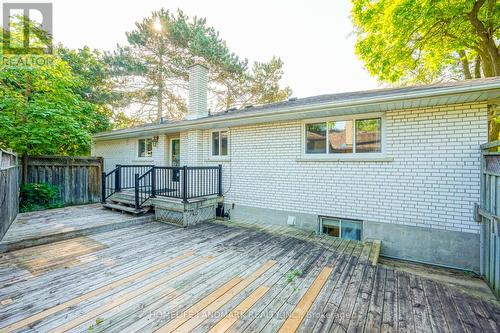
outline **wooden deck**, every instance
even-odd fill
[[[500,305],[471,296],[445,284],[374,263],[378,254],[377,244],[346,241],[277,227],[255,228],[226,223],[209,223],[186,229],[158,223],[150,223],[5,253],[0,260],[0,332],[267,332],[480,332],[500,332]]]
[[[107,209],[103,209],[100,203],[88,205],[74,206],[58,209],[17,214],[18,215],[0,242],[0,253],[29,246],[42,244],[70,238],[77,236],[86,235],[96,232],[111,230],[151,221],[152,215],[135,216],[126,214],[118,214]]]

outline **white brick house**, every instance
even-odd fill
[[[297,227],[349,238],[373,238],[382,240],[382,255],[478,271],[479,262],[479,226],[473,219],[473,208],[480,195],[480,158],[479,144],[487,141],[488,123],[488,109],[496,107],[495,102],[500,96],[500,79],[486,79],[427,86],[328,95],[306,98],[208,115],[206,103],[206,68],[196,64],[191,70],[189,114],[185,120],[101,133],[94,137],[93,155],[104,157],[105,167],[109,171],[117,164],[189,165],[196,166],[223,165],[223,190],[225,207],[230,210],[231,218],[249,220],[261,223],[292,224]]]

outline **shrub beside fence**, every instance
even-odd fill
[[[101,186],[101,175],[103,168],[103,161],[101,157],[80,157],[58,156],[29,156],[26,159],[25,173],[26,172],[27,183],[48,183],[59,187],[62,204],[69,205],[95,203],[100,202]]]
[[[19,210],[19,200],[20,178],[20,169],[17,156],[13,153],[1,150],[0,151],[0,241],[17,215]]]

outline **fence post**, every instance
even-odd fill
[[[117,170],[115,174],[115,192],[120,192],[121,190],[121,166],[116,164]]]
[[[218,167],[218,196],[223,196],[222,185],[222,164],[219,164]]]
[[[101,203],[105,203],[106,201],[106,173],[104,172],[102,172],[101,181]]]
[[[137,172],[135,175],[135,208],[138,209],[139,209],[139,178],[140,176]]]
[[[188,199],[187,190],[187,183],[188,179],[187,174],[187,169],[188,171],[186,164],[183,168],[183,175],[182,194],[183,202],[186,203],[187,203]]]
[[[151,197],[156,197],[156,169],[153,165],[152,169],[151,180]]]

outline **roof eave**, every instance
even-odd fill
[[[220,116],[215,116],[192,120],[186,120],[168,124],[161,124],[140,128],[99,133],[94,135],[94,140],[99,141],[135,137],[143,135],[156,135],[175,132],[184,131],[196,128],[205,128],[219,124],[226,126],[236,126],[231,123],[238,123],[237,126],[254,123],[256,119],[266,119],[263,121],[277,121],[291,119],[307,118],[309,113],[313,111],[346,109],[347,108],[357,108],[361,106],[365,106],[382,105],[404,101],[410,102],[421,99],[460,95],[467,94],[495,92],[500,93],[500,79],[499,81],[489,82],[478,85],[463,86],[457,87],[444,87],[439,89],[435,89],[379,96],[374,97],[343,101],[337,101],[307,105],[303,105],[287,107],[278,110],[274,109],[262,111],[251,111]],[[500,97],[497,95],[492,98]],[[299,116],[301,113],[303,117]]]

